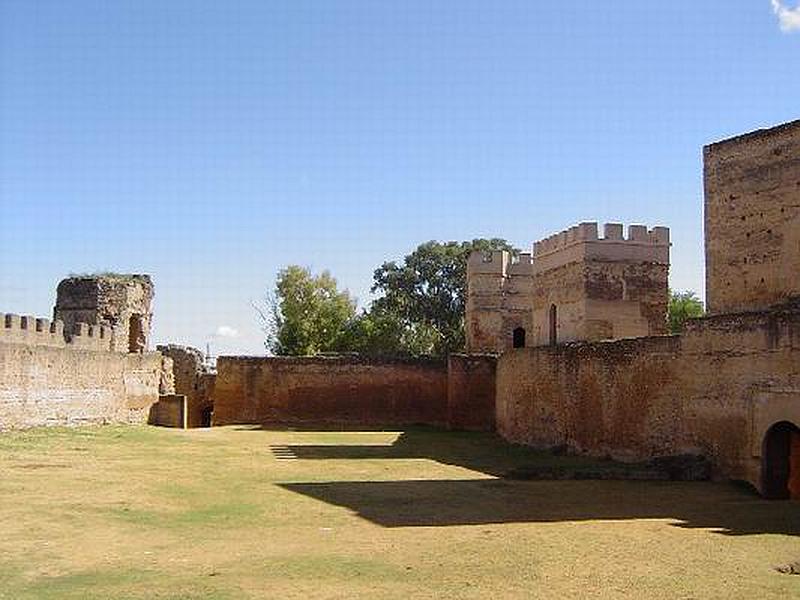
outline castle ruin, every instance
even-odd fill
[[[72,277],[59,284],[53,322],[28,316],[0,315],[0,429],[59,424],[151,421],[180,427],[242,423],[255,424],[430,425],[497,431],[506,441],[624,460],[691,454],[708,458],[714,477],[748,481],[766,497],[800,499],[800,120],[706,146],[704,155],[707,317],[691,320],[681,335],[666,335],[670,233],[665,227],[605,225],[601,237],[596,223],[583,223],[533,244],[533,252],[515,256],[507,252],[475,253],[469,258],[466,312],[467,355],[451,355],[447,361],[370,359],[359,357],[219,357],[217,374],[205,368],[200,354],[172,344],[148,351],[153,286],[147,275]]]

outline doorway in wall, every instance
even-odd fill
[[[213,411],[213,406],[207,406],[202,409],[201,416],[201,427],[211,427]]]
[[[788,421],[782,421],[772,426],[764,437],[762,456],[762,489],[765,497],[772,499],[789,499],[800,500],[800,428]]]
[[[513,348],[524,348],[526,341],[526,331],[523,327],[518,327],[513,330],[512,337]]]

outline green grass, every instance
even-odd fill
[[[774,566],[800,560],[800,503],[763,501],[747,489],[729,484],[616,481],[515,481],[502,475],[517,468],[550,466],[603,468],[603,463],[580,457],[556,457],[505,444],[491,435],[415,430],[404,432],[357,432],[269,431],[240,427],[185,431],[144,427],[104,427],[73,429],[43,429],[0,434],[0,599],[48,598],[502,598],[800,598],[800,577],[775,572]]]

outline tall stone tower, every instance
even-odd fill
[[[467,267],[466,334],[467,353],[499,353],[514,347],[523,347],[527,344],[526,337],[531,330],[532,274],[533,267],[530,254],[521,254],[517,257],[506,251],[473,252],[469,258]]]
[[[706,255],[706,292],[707,308],[710,313],[723,313],[764,309],[800,297],[800,119],[771,129],[756,131],[704,147],[705,227]]]
[[[669,229],[661,226],[650,230],[641,225],[629,225],[627,238],[623,238],[623,226],[619,224],[605,224],[603,238],[598,238],[598,223],[583,223],[534,244],[533,259],[533,301],[532,306],[533,346],[583,340],[588,341],[665,334],[668,299]]]
[[[113,274],[107,275],[69,277],[58,284],[56,304],[54,308],[54,319],[63,321],[66,334],[73,332],[77,323],[86,323],[92,325],[104,325],[112,328],[112,349],[119,352],[142,352],[148,350],[152,316],[151,305],[154,293],[152,281],[148,275],[132,274]]]

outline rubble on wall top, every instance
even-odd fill
[[[669,245],[669,227],[656,227],[649,229],[644,225],[629,225],[627,229],[627,237],[624,236],[624,225],[617,223],[605,223],[603,229],[603,238],[599,237],[597,222],[584,222],[534,243],[534,256],[557,251],[576,243],[591,242],[626,243],[656,245]]]

